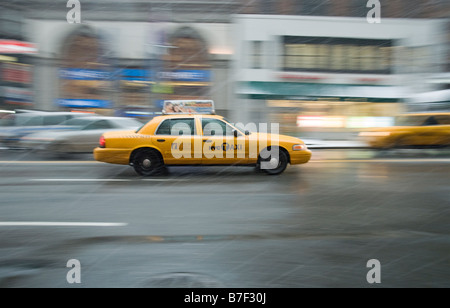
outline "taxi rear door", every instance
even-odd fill
[[[173,165],[196,164],[200,164],[202,159],[200,155],[195,155],[194,149],[195,139],[198,138],[197,131],[196,122],[194,117],[189,117],[185,118],[172,118],[164,119],[157,128],[153,137],[152,138],[152,143],[155,144],[163,156],[165,164]]]

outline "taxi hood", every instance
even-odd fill
[[[290,136],[277,134],[265,133],[251,133],[249,136],[250,139],[254,139],[272,141],[277,141],[278,139],[278,143],[303,144],[305,142],[298,138]]]

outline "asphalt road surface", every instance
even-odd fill
[[[249,167],[174,167],[168,175],[145,178],[136,175],[131,167],[96,163],[88,156],[59,160],[38,158],[18,152],[3,151],[0,155],[0,287],[54,287],[58,288],[91,287],[201,287],[260,288],[349,287],[450,287],[450,155],[446,152],[403,152],[379,156],[369,151],[314,151],[312,162],[301,166],[291,166],[280,176],[257,174]],[[81,283],[69,284],[67,277],[72,268],[67,266],[68,260],[78,259],[80,266],[77,275]],[[368,260],[377,259],[381,267],[368,267]],[[369,284],[367,274],[380,279],[380,283]]]

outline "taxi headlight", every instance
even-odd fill
[[[361,132],[360,131],[359,136],[364,137],[385,137],[390,135],[392,133],[388,132]]]
[[[295,144],[297,145],[293,145],[292,148],[293,151],[298,151],[307,150],[307,146],[304,144]]]

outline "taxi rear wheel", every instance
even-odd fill
[[[134,157],[133,163],[133,167],[136,172],[140,175],[145,176],[149,176],[161,173],[165,168],[162,160],[158,152],[151,150],[139,150]]]
[[[261,157],[266,157],[269,155],[265,152],[264,155],[260,155],[260,157],[258,161],[258,169],[270,175],[276,175],[280,174],[285,171],[289,162],[289,160],[288,156],[285,152],[284,150],[278,148],[275,150],[278,150],[278,155],[272,156],[267,157],[269,158],[263,158]]]

